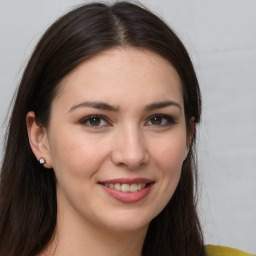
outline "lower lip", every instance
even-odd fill
[[[134,203],[139,201],[146,197],[149,193],[152,187],[153,183],[150,183],[144,188],[136,192],[124,192],[120,191],[107,187],[102,184],[101,185],[106,192],[111,196],[117,200],[123,203]]]

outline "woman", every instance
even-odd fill
[[[144,255],[206,255],[201,229],[196,210],[196,167],[194,150],[197,126],[200,120],[201,108],[200,90],[192,64],[186,50],[178,38],[164,22],[144,8],[125,2],[108,5],[96,3],[82,6],[68,13],[53,24],[46,32],[38,44],[27,65],[17,93],[9,125],[6,149],[1,172],[0,199],[0,255],[16,256],[55,255]]]

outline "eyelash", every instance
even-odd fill
[[[162,114],[155,114],[151,116],[150,116],[147,122],[146,123],[150,122],[151,120],[151,123],[154,118],[161,118],[161,121],[165,120],[167,122],[164,124],[154,124],[156,125],[152,124],[152,125],[156,127],[165,127],[172,124],[175,124],[175,122],[174,118],[168,115]]]
[[[101,124],[102,121],[106,122],[107,124],[103,126],[110,126],[110,123],[106,117],[101,115],[91,115],[86,117],[81,120],[80,121],[81,124],[86,125],[95,129],[98,129],[102,127],[102,126],[103,125],[97,125],[93,125],[88,122],[93,121],[93,119],[97,119],[101,122],[99,123]]]
[[[111,126],[110,122],[108,120],[105,116],[99,115],[91,115],[86,117],[81,120],[80,121],[81,124],[91,127],[95,129],[99,129],[99,128],[107,126]],[[175,124],[175,122],[174,118],[168,115],[162,114],[155,114],[151,116],[147,119],[146,126],[151,126],[151,125],[155,127],[165,127],[172,124]],[[160,118],[161,122],[160,124],[152,124],[152,122],[154,118]],[[94,121],[92,120],[99,121],[99,125],[91,125],[93,124],[88,122]],[[106,124],[101,125],[102,121],[106,123]],[[162,124],[163,120],[165,120],[165,124]],[[147,124],[150,122],[151,120],[151,124]]]

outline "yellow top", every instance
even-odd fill
[[[206,248],[207,256],[252,256],[254,255],[240,250],[228,247],[213,245],[207,245]]]

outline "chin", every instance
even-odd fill
[[[148,226],[151,221],[157,214],[150,214],[147,210],[147,212],[138,211],[129,209],[130,210],[125,210],[119,211],[114,214],[113,212],[110,218],[104,220],[105,223],[107,223],[108,228],[112,230],[114,232],[121,232],[119,233],[128,232],[134,232],[142,230],[147,230]]]

